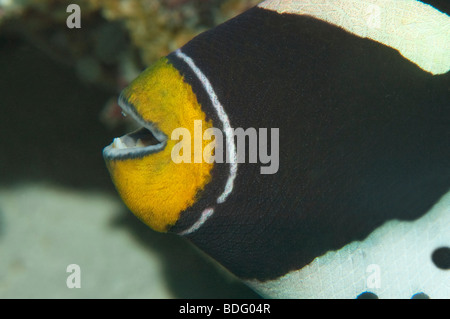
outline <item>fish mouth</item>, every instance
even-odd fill
[[[132,132],[119,137],[114,138],[112,143],[103,149],[103,155],[105,159],[112,160],[122,160],[142,157],[150,154],[159,152],[165,148],[168,139],[166,135],[158,129],[154,123],[145,120],[141,117],[132,104],[128,102],[121,92],[117,102],[121,108],[123,113],[125,116],[130,115],[140,128]]]

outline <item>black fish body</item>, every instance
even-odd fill
[[[158,140],[143,146],[107,147],[104,152],[112,177],[123,199],[135,214],[155,230],[176,232],[187,238],[264,296],[290,298],[354,298],[365,291],[375,293],[381,298],[409,298],[420,292],[434,298],[450,298],[450,275],[432,261],[433,250],[450,246],[450,62],[450,17],[430,6],[411,0],[397,6],[420,11],[399,18],[400,24],[421,23],[421,19],[435,22],[434,32],[405,29],[391,30],[383,19],[396,17],[396,10],[388,7],[392,2],[374,1],[358,5],[329,3],[354,16],[348,21],[339,20],[322,8],[304,5],[303,1],[268,1],[213,29],[198,36],[147,71],[122,93],[120,101],[125,111],[130,113]],[[196,125],[201,123],[200,134],[213,127],[221,132],[223,150],[213,163],[186,163],[173,176],[163,171],[174,143],[173,133],[182,123],[195,135]],[[149,186],[141,176],[150,167],[159,182]],[[244,154],[235,128],[242,128],[247,144]],[[357,12],[365,12],[365,29],[357,24]],[[193,106],[178,109],[172,100]],[[191,151],[195,160],[195,139],[192,135]],[[200,147],[203,152],[208,142],[203,140]],[[163,105],[166,97],[171,106]],[[393,33],[386,35],[383,28]]]

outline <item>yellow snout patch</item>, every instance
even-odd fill
[[[158,152],[135,158],[121,159],[106,159],[107,166],[116,187],[123,200],[132,212],[145,223],[155,230],[163,232],[168,230],[179,219],[180,213],[195,203],[199,194],[212,178],[210,174],[213,164],[206,160],[199,163],[194,163],[194,151],[191,155],[192,159],[190,163],[175,163],[171,156],[172,147],[180,141],[170,139],[173,130],[180,128],[188,129],[192,138],[190,145],[194,145],[194,121],[201,120],[203,133],[212,126],[212,121],[207,121],[205,116],[190,85],[186,83],[178,71],[169,62],[165,57],[146,70],[124,90],[123,95],[145,121],[150,122],[168,137],[166,147]],[[203,141],[202,147],[204,148],[210,141]]]

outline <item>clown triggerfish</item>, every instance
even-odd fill
[[[124,112],[137,121],[142,129],[115,139],[103,152],[112,179],[124,202],[135,215],[154,230],[175,232],[188,239],[265,297],[294,298],[352,298],[363,297],[396,298],[450,298],[450,18],[442,7],[413,0],[286,0],[267,0],[227,22],[199,35],[146,70],[120,94],[119,103]]]

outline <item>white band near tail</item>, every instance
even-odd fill
[[[374,293],[381,299],[400,298],[408,299],[417,293],[423,293],[433,299],[444,299],[449,298],[450,286],[450,277],[447,270],[438,269],[433,263],[431,255],[436,248],[449,246],[450,240],[450,191],[433,206],[429,212],[416,220],[408,221],[392,220],[379,227],[366,238],[361,241],[354,241],[336,251],[329,251],[300,270],[293,271],[277,279],[264,282],[260,282],[256,280],[248,280],[247,284],[264,296],[269,296],[273,298],[297,299],[314,298],[346,298],[353,299],[363,292],[368,291]],[[414,246],[414,253],[409,249]],[[401,290],[392,289],[393,286]]]

